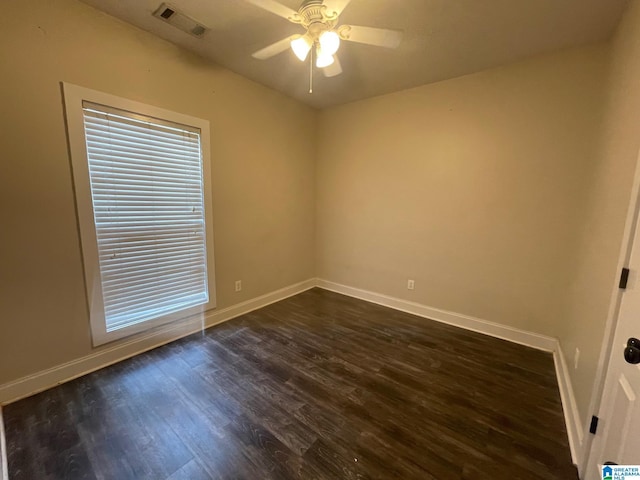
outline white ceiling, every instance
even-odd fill
[[[86,3],[194,52],[241,75],[286,94],[314,107],[323,108],[459,76],[512,62],[538,54],[575,46],[605,41],[612,34],[629,0],[352,0],[340,17],[340,24],[363,25],[403,30],[404,38],[400,48],[393,50],[343,41],[339,53],[344,74],[327,79],[316,69],[314,76],[314,94],[308,94],[309,65],[298,60],[290,50],[268,60],[255,60],[251,53],[287,36],[303,32],[302,28],[242,0],[168,0],[170,5],[211,29],[200,39],[191,36],[152,16],[163,0],[82,0]],[[280,0],[285,5],[297,11],[301,0]]]

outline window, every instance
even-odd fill
[[[214,306],[212,240],[210,215],[208,122],[64,83],[64,91],[68,126],[93,340],[97,345],[201,312]]]

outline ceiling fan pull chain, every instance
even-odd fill
[[[309,94],[313,94],[313,49],[311,49],[309,57],[310,61],[309,84]]]

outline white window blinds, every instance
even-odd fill
[[[208,302],[203,173],[200,134],[197,129],[83,101],[83,111],[87,153],[99,262],[106,328],[110,332]]]

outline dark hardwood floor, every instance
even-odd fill
[[[252,479],[397,479],[478,480],[577,479],[571,460],[551,354],[531,349],[315,288],[239,318],[10,405],[4,409],[10,480],[82,479]]]

